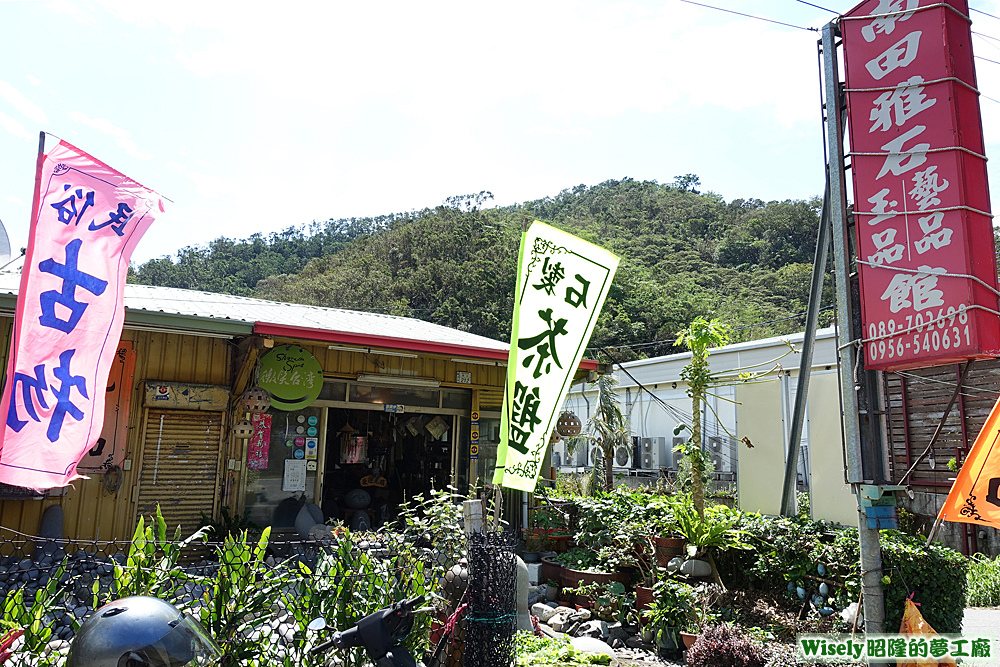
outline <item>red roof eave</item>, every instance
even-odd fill
[[[254,323],[254,332],[261,335],[304,339],[334,344],[356,345],[363,347],[377,347],[455,357],[465,357],[506,362],[508,358],[508,350],[479,347],[371,334],[363,334],[332,330],[259,322]],[[595,370],[598,365],[596,361],[583,359],[578,367],[585,370]]]

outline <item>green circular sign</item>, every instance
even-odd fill
[[[297,345],[283,345],[273,349],[261,359],[258,384],[271,394],[271,406],[279,410],[290,411],[302,409],[313,403],[320,393],[323,386],[322,369],[319,363],[309,351]]]

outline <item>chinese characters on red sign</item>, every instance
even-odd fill
[[[0,413],[5,416],[0,443],[0,482],[42,490],[65,485],[79,477],[76,469],[83,456],[98,446],[105,420],[106,389],[111,365],[117,353],[124,319],[123,294],[128,265],[133,249],[163,207],[159,196],[62,140],[40,159],[33,217],[18,296],[13,337]]]
[[[892,370],[935,365],[997,354],[1000,349],[1000,322],[997,315],[997,277],[980,114],[972,50],[967,0],[870,0],[855,7],[842,21],[860,282],[865,366],[872,369]]]

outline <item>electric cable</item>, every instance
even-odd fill
[[[817,28],[806,27],[753,15],[719,7],[689,0],[678,0],[681,2],[722,12],[736,15],[752,19],[807,31],[817,32]]]
[[[822,10],[839,16],[840,12],[833,10],[808,2],[804,0],[796,0],[796,2]]]
[[[994,15],[984,11],[974,8],[970,7],[970,11],[979,13],[992,18],[996,19],[1000,19],[1000,17]]]

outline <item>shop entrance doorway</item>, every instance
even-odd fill
[[[459,489],[468,484],[468,448],[472,394],[470,389],[366,384],[351,380],[327,380],[318,399],[307,410],[318,428],[318,450],[315,459],[306,459],[305,490],[296,491],[285,485],[285,468],[291,464],[279,459],[296,455],[295,438],[288,448],[274,442],[283,441],[275,429],[267,471],[261,471],[247,486],[247,508],[252,519],[279,532],[294,531],[294,519],[299,508],[312,502],[321,508],[324,520],[338,520],[355,529],[376,528],[396,517],[399,505],[416,495],[455,484]],[[290,413],[272,412],[275,426],[287,422]]]

